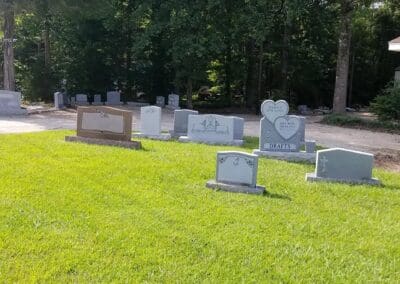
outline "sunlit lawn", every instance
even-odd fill
[[[263,196],[255,196],[212,191],[205,188],[205,183],[215,175],[216,151],[239,148],[143,140],[144,150],[137,151],[64,142],[64,136],[72,132],[61,132],[14,135],[0,135],[0,282],[135,282],[246,282],[318,282],[357,282],[362,283],[383,281],[395,283],[400,280],[400,175],[377,169],[373,174],[382,180],[384,186],[379,187],[332,184],[310,184],[305,181],[305,173],[314,171],[313,166],[260,159],[258,183],[267,187],[269,193]],[[250,152],[257,142],[251,139],[244,150]]]

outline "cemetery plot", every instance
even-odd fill
[[[132,127],[132,113],[129,111],[124,111],[108,107],[78,107],[77,132],[77,136],[67,136],[65,141],[74,142],[81,142],[93,144],[116,146],[135,149],[141,148],[141,142],[131,141]]]
[[[231,192],[255,194],[262,194],[265,192],[265,188],[257,185],[258,160],[258,156],[245,153],[231,151],[233,152],[218,152],[217,159],[216,180],[207,181],[206,187],[213,189],[218,189]]]
[[[366,184],[379,185],[380,181],[372,177],[372,171],[373,167],[374,155],[367,153],[338,148],[323,150],[317,152],[317,163],[315,172],[306,175],[306,181],[315,181],[338,182],[354,184]]]

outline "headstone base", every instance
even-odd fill
[[[175,110],[179,110],[182,108],[178,107],[170,106],[171,105],[166,105],[165,108],[173,111]]]
[[[253,194],[260,195],[264,194],[265,190],[265,187],[260,186],[252,187],[241,185],[237,185],[222,183],[216,182],[215,180],[211,180],[206,183],[206,187],[211,189],[225,191],[229,192],[238,193]]]
[[[230,142],[211,141],[200,141],[191,139],[187,136],[180,136],[178,140],[179,142],[186,143],[195,143],[213,145],[218,145],[237,146],[243,146],[244,142],[243,140],[234,140]]]
[[[176,138],[178,138],[182,136],[186,136],[187,134],[187,133],[173,132],[175,131],[171,130],[169,132],[171,136],[171,137]]]
[[[296,162],[305,162],[313,164],[317,163],[316,162],[316,153],[298,152],[283,152],[261,151],[257,149],[253,151],[253,155],[254,154],[260,157],[266,157],[266,158],[282,160]]]
[[[64,141],[70,142],[74,142],[90,144],[98,145],[111,146],[124,148],[133,149],[137,149],[135,150],[141,149],[141,142],[135,141],[120,141],[114,140],[100,139],[90,138],[75,136],[66,136]]]
[[[133,102],[127,102],[127,105],[135,107],[143,107],[151,105],[149,103]]]
[[[358,184],[376,185],[380,185],[382,183],[377,179],[373,178],[371,179],[357,180],[343,179],[325,178],[321,177],[317,177],[315,173],[309,173],[307,174],[306,175],[306,181],[311,182],[322,182],[339,183]]]
[[[6,109],[0,108],[0,116],[5,116],[22,115],[27,115],[28,113],[28,111],[26,109],[22,108],[8,108]]]
[[[147,139],[156,140],[166,141],[171,139],[171,135],[169,134],[163,134],[163,133],[159,135],[148,135],[140,133],[135,133],[131,135],[133,136],[131,137],[136,138],[143,138]]]

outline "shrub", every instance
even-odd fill
[[[400,82],[392,82],[383,90],[381,95],[377,97],[371,105],[371,110],[376,114],[377,114],[380,120],[393,120],[400,121]]]

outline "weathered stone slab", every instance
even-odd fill
[[[22,115],[27,114],[27,113],[26,109],[21,108],[21,93],[17,92],[10,91],[4,90],[0,90],[0,115]]]
[[[257,186],[258,157],[255,155],[239,152],[218,152],[217,157],[217,161],[216,180],[211,180],[205,185],[210,188],[234,192],[261,194],[265,191],[265,187]]]
[[[374,157],[373,154],[338,148],[334,148],[332,149],[317,151],[317,161],[315,173],[307,174],[305,178],[309,181],[317,181],[340,182],[354,184],[380,184],[379,180],[372,178],[372,173]]]
[[[209,115],[189,115],[188,122],[188,136],[181,136],[179,139],[180,142],[195,142],[211,144],[232,145],[242,145],[244,140],[234,140],[234,118],[225,116],[208,114]]]
[[[175,110],[174,113],[174,128],[170,133],[172,137],[174,137],[187,136],[188,130],[188,123],[189,115],[198,115],[198,111],[184,109],[182,110]]]
[[[98,106],[98,107],[78,107],[77,135],[80,137],[115,140],[126,141],[131,141],[132,131],[132,112],[116,109],[115,108]]]
[[[175,110],[180,109],[179,104],[179,95],[174,94],[170,94],[168,97],[168,105],[165,107],[172,110]]]
[[[54,105],[55,109],[61,109],[65,108],[64,101],[64,97],[62,93],[61,92],[58,92],[54,93]]]
[[[83,137],[75,136],[66,136],[64,141],[70,142],[74,142],[90,144],[98,145],[111,146],[125,148],[139,150],[137,149],[141,149],[141,143],[137,141],[122,141],[112,140],[100,139]]]
[[[123,105],[123,102],[121,102],[121,96],[119,92],[117,91],[109,91],[111,92],[107,92],[107,101],[104,103],[107,105]]]
[[[161,133],[161,129],[162,109],[156,106],[149,106],[145,107],[141,107],[140,133],[135,133],[132,137],[143,138],[147,138],[157,140],[169,140],[172,136],[169,134],[165,134]]]

